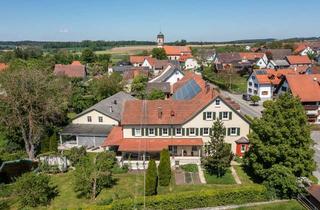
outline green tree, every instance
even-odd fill
[[[70,98],[69,99],[69,111],[79,113],[93,105],[93,104],[97,102],[97,101],[94,94],[92,93],[92,89],[81,80],[79,79],[73,79],[71,83],[72,85],[72,93]],[[93,82],[95,81],[94,79]]]
[[[233,156],[230,145],[224,142],[225,136],[225,128],[222,121],[218,119],[213,125],[212,127],[212,131],[210,134],[210,140],[207,145],[206,150],[207,156],[202,159],[202,163],[209,174],[215,174],[219,177],[223,176],[226,172],[230,165]]]
[[[161,151],[160,156],[160,162],[158,167],[159,185],[162,186],[167,186],[170,184],[171,176],[171,169],[170,158],[170,154],[168,150],[166,149],[165,149]]]
[[[154,160],[150,160],[148,164],[148,168],[146,173],[145,194],[146,195],[156,195],[157,193],[157,183],[158,185],[157,169],[156,164]]]
[[[6,93],[5,97],[0,97],[0,121],[1,125],[7,128],[18,129],[20,133],[27,153],[30,159],[35,158],[36,149],[45,133],[47,127],[54,124],[56,125],[60,122],[64,120],[67,107],[67,103],[70,90],[69,84],[62,78],[58,78],[46,71],[40,68],[33,67],[31,68],[22,68],[10,69],[1,73],[0,82],[2,88]]]
[[[58,193],[57,186],[53,185],[50,180],[50,177],[46,175],[42,174],[37,174],[33,172],[29,172],[24,174],[20,177],[17,180],[14,185],[14,193],[17,197],[20,205],[22,207],[28,206],[33,207],[40,205],[47,206],[53,198],[58,195]]]
[[[150,93],[148,94],[147,99],[150,100],[156,100],[161,99],[161,100],[165,99],[165,93],[162,91],[158,89],[152,89]]]
[[[66,155],[68,159],[68,161],[69,159],[71,163],[74,167],[77,163],[78,164],[82,157],[85,157],[87,155],[86,148],[84,147],[73,147],[69,150],[71,151],[67,151]]]
[[[85,62],[86,63],[91,63],[95,62],[96,58],[96,55],[95,54],[91,49],[87,48],[83,50],[81,56],[81,60]]]
[[[160,60],[164,60],[168,58],[167,57],[165,50],[162,48],[153,48],[151,53],[152,57]]]
[[[115,154],[111,152],[103,152],[97,154],[92,158],[85,156],[81,158],[79,162],[76,166],[75,175],[75,183],[74,188],[75,192],[77,192],[80,197],[82,196],[88,198],[95,199],[98,194],[100,193],[103,188],[111,187],[114,182],[112,174],[112,169],[116,163]]]
[[[253,120],[252,127],[253,132],[248,135],[251,146],[245,156],[245,163],[247,170],[257,182],[266,182],[270,186],[276,188],[275,191],[279,197],[292,197],[294,192],[297,192],[297,185],[292,186],[292,176],[297,177],[310,177],[315,169],[315,163],[313,159],[314,152],[312,148],[312,140],[310,136],[310,129],[304,109],[299,99],[288,94],[283,94],[275,101],[270,101],[264,104],[265,108],[261,118]],[[282,177],[282,180],[278,180],[273,185],[271,182],[276,180],[276,176]]]
[[[146,96],[146,87],[148,80],[147,76],[139,75],[134,78],[132,83],[131,86],[131,92],[132,92],[140,99],[144,99]]]
[[[261,100],[259,96],[255,95],[254,95],[250,97],[250,99],[253,103],[255,106],[256,104],[257,103]]]

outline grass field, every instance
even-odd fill
[[[217,177],[216,175],[211,175],[205,172],[205,178],[208,184],[235,184],[235,181],[232,175],[230,170],[227,170],[225,175],[221,177]]]
[[[245,173],[241,166],[233,166],[240,179],[240,180],[242,183],[243,184],[251,184],[253,183],[249,176]]]
[[[290,201],[277,203],[261,205],[258,206],[248,207],[237,208],[237,210],[304,210],[305,208],[300,205],[296,200],[292,200]]]

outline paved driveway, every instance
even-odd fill
[[[315,177],[316,176],[320,181],[320,131],[312,131],[311,136],[315,144],[314,147],[315,152],[315,156],[314,158],[317,164],[317,168],[315,172],[313,173]]]

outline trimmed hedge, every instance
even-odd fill
[[[241,204],[251,202],[255,202],[268,200],[266,193],[266,188],[261,185],[252,185],[248,186],[242,186],[238,188],[234,189],[223,189],[207,190],[184,192],[171,194],[167,194],[147,197],[145,198],[146,202],[146,209],[185,209],[205,207],[210,207],[227,205],[234,204]],[[135,199],[128,199],[118,200],[114,201],[111,205],[105,207],[104,209],[120,210],[133,209],[142,209],[144,205],[144,197],[139,197]]]

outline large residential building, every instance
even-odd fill
[[[308,117],[308,122],[313,123],[320,124],[320,74],[299,74],[295,75],[287,75],[283,78],[281,82],[275,91],[276,94],[280,94],[286,92],[292,93],[295,96],[299,97]]]
[[[248,148],[249,141],[246,138],[250,129],[249,123],[239,112],[239,105],[226,98],[220,96],[215,90],[210,88],[197,74],[193,76],[188,74],[189,79],[183,79],[176,84],[175,91],[171,99],[165,100],[129,100],[125,102],[122,116],[121,125],[113,128],[110,134],[106,139],[103,145],[111,150],[116,152],[119,160],[124,163],[128,163],[134,160],[133,166],[140,167],[145,167],[144,160],[155,159],[159,159],[159,154],[162,149],[169,149],[171,156],[171,164],[174,165],[193,163],[200,164],[200,159],[205,154],[203,149],[210,138],[210,134],[213,123],[218,119],[222,120],[225,127],[225,141],[231,145],[231,149],[234,154],[241,156]]]
[[[99,151],[100,147],[111,130],[115,126],[119,126],[121,119],[121,114],[123,110],[123,104],[128,100],[135,100],[135,98],[128,94],[124,92],[118,92],[118,93],[107,98],[101,101],[77,115],[68,126],[65,127],[60,133],[60,144],[59,149],[69,149],[73,147],[85,146],[89,151]]]
[[[168,46],[166,45],[162,47],[164,49],[169,60],[175,60],[179,61],[181,59],[179,58],[188,57],[192,57],[192,55],[190,47],[186,46]]]

